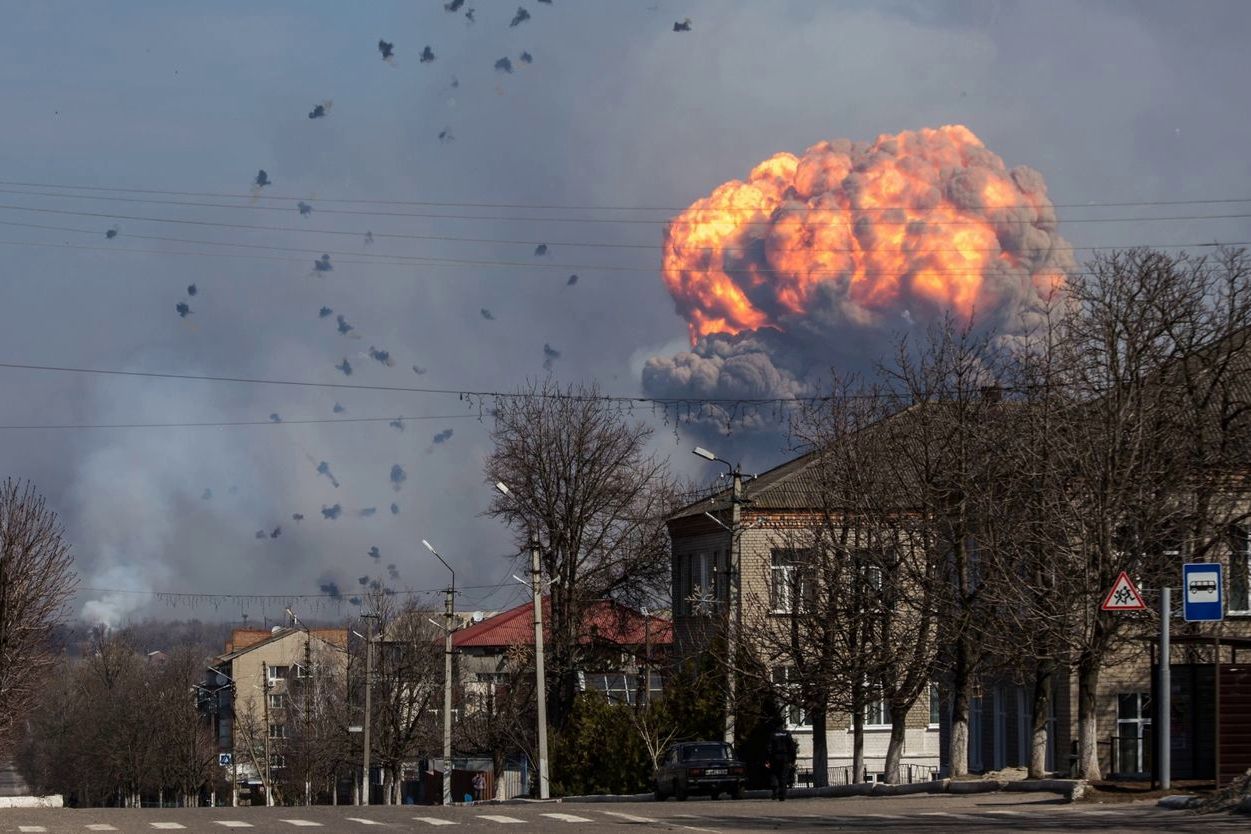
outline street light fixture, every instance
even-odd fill
[[[452,756],[451,743],[452,721],[452,676],[454,600],[455,588],[455,572],[447,562],[427,540],[422,539],[422,543],[451,573],[451,583],[447,591],[445,605],[445,669],[443,722],[444,726],[443,751],[444,766],[442,784],[443,802],[444,806],[450,806],[452,801],[451,783],[452,775]]]
[[[539,545],[533,528],[527,519],[528,536],[531,555],[531,581],[533,617],[535,640],[537,730],[538,734],[538,762],[540,799],[550,799],[550,783],[548,763],[548,751],[544,641],[542,614],[542,589]],[[515,498],[508,486],[500,480],[494,486],[501,494],[511,499]]]

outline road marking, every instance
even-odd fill
[[[228,820],[218,820],[213,823],[229,828],[249,828],[254,827],[252,824],[244,821]]]
[[[17,827],[19,832],[31,832],[32,834],[35,832],[46,832],[47,829],[43,826],[33,825],[22,825]]]
[[[309,827],[319,827],[323,824],[317,822],[300,819],[281,819],[280,821],[296,826]]]
[[[370,819],[362,818],[347,817],[346,820],[355,822],[366,825],[382,825],[382,823]]]
[[[478,815],[478,819],[481,819],[504,824],[518,824],[523,822],[523,820],[517,818],[501,815]]]
[[[604,814],[622,819],[629,822],[642,823],[655,823],[656,819],[621,812],[603,811]]]
[[[430,825],[437,826],[453,825],[458,824],[454,821],[440,818],[424,817],[414,817],[413,819],[424,822]]]
[[[96,831],[117,831],[117,828],[108,824],[101,824],[89,824],[85,826],[87,830]]]
[[[918,816],[933,817],[950,817],[954,816],[951,812],[938,811],[934,812],[922,812],[918,814]]]
[[[591,819],[566,813],[542,813],[539,815],[549,818],[568,823],[572,823],[593,822]]]
[[[185,826],[176,822],[150,822],[151,827],[158,829],[185,829]]]

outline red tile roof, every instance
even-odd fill
[[[584,612],[583,642],[601,641],[626,646],[644,646],[649,640],[654,647],[673,643],[672,622],[656,616],[646,616],[633,609],[610,600],[599,600],[590,604]],[[474,647],[505,647],[515,645],[534,645],[533,603],[526,603],[458,631],[452,636],[455,648]],[[545,636],[550,634],[550,598],[544,597],[543,606]]]

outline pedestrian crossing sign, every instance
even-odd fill
[[[1101,609],[1107,611],[1126,611],[1145,610],[1146,606],[1138,590],[1126,572],[1122,571],[1101,605]]]

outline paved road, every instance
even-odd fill
[[[779,803],[764,801],[701,801],[654,803],[489,805],[449,808],[416,806],[370,807],[143,809],[0,809],[0,832],[43,832],[61,834],[106,831],[150,834],[165,830],[221,834],[226,831],[246,828],[250,834],[372,834],[386,829],[451,834],[518,834],[537,831],[550,832],[627,834],[657,831],[747,834],[751,832],[916,831],[958,834],[972,828],[980,832],[1080,830],[1107,832],[1248,831],[1248,819],[1236,816],[1198,817],[1182,812],[1160,810],[1151,804],[1105,806],[1071,805],[1054,800],[985,795],[974,797],[931,796],[888,798],[802,799]]]

